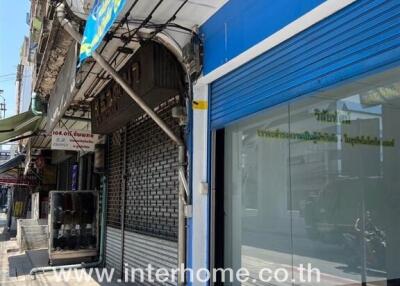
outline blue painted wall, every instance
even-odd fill
[[[204,73],[206,74],[263,40],[322,3],[325,0],[304,0],[300,1],[286,0],[229,0],[225,5],[203,24],[201,31],[204,37],[205,52],[204,63]]]

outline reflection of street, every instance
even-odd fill
[[[275,260],[282,255],[281,253],[267,250],[254,248],[243,245],[242,250],[243,267],[249,270],[251,279],[259,280],[258,279],[260,271],[264,268],[269,268],[273,272],[279,269],[284,269],[291,275],[286,283],[274,283],[281,285],[292,285],[292,281],[297,285],[301,285],[301,280],[312,278],[304,283],[306,285],[313,285],[317,286],[324,285],[342,285],[355,284],[359,283],[358,281],[341,277],[322,272],[319,276],[315,270],[311,272],[310,277],[304,269],[308,268],[305,267],[302,271],[299,266],[292,269],[292,265],[286,264],[274,263],[267,261],[268,259]],[[273,280],[269,283],[255,282],[251,280],[249,281],[253,282],[248,285],[267,285],[274,284]],[[268,278],[268,273],[262,277]],[[303,272],[303,275],[301,279],[301,272]],[[318,282],[318,277],[320,277],[320,282]],[[280,278],[283,276],[280,273]]]
[[[279,268],[287,269],[293,276],[297,285],[333,285],[359,285],[361,280],[360,268],[353,268],[348,265],[345,260],[346,255],[342,245],[338,245],[330,244],[308,238],[306,233],[300,231],[301,228],[299,224],[295,228],[299,230],[293,238],[294,256],[292,257],[289,240],[291,235],[287,234],[246,230],[242,248],[242,267],[248,268],[253,278],[257,278],[259,271],[263,268],[271,268],[272,271]],[[314,272],[310,283],[299,283],[299,267],[301,263],[305,267],[310,263],[313,268],[319,268],[321,281],[317,283]],[[368,280],[373,281],[385,280],[384,274],[381,276],[375,273],[369,273]],[[291,281],[285,284],[280,283],[279,285],[291,285]],[[260,283],[256,285],[270,285],[266,283]],[[294,267],[292,272],[292,259]]]
[[[288,271],[292,275],[287,283],[279,283],[279,285],[292,285],[292,277],[297,285],[301,285],[300,276],[300,264],[296,264],[296,261],[292,273],[292,268],[290,264],[278,263],[273,263],[269,261],[277,261],[282,255],[282,253],[268,250],[255,248],[247,246],[242,246],[242,266],[248,269],[251,274],[251,278],[257,279],[260,271],[264,268],[268,268],[272,271],[282,268]],[[345,266],[345,265],[322,260],[299,256],[295,256],[294,259],[300,261],[304,261],[304,266],[306,269],[306,264],[310,263],[313,268],[318,268],[320,271],[320,282],[318,282],[316,271],[312,271],[310,282],[307,281],[304,285],[313,285],[318,286],[322,285],[327,286],[332,285],[338,285],[359,284],[359,276],[345,273],[339,270],[340,266]],[[252,285],[269,285],[268,283],[258,283]],[[308,279],[307,273],[303,272],[304,274],[303,279]]]
[[[263,268],[267,268],[273,271],[279,268],[283,268],[291,275],[292,271],[290,265],[285,264],[273,263],[269,261],[277,261],[274,259],[283,254],[280,253],[258,249],[246,246],[242,246],[242,266],[248,270],[250,274],[250,278],[248,282],[242,285],[270,285],[274,283],[272,279],[270,283],[259,281],[259,274]],[[278,285],[292,285],[291,278],[290,276],[288,282],[281,283]],[[266,279],[268,278],[268,273],[264,273],[263,278]],[[255,255],[256,251],[259,254]]]

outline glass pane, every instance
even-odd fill
[[[361,249],[357,240],[352,237],[354,235],[353,226],[361,210],[359,205],[362,201],[362,188],[354,173],[359,168],[351,168],[348,164],[358,164],[359,154],[353,153],[356,149],[342,150],[341,139],[341,131],[352,134],[358,131],[357,126],[349,120],[352,114],[334,100],[315,97],[311,97],[290,105],[290,125],[292,137],[290,141],[290,156],[293,221],[294,275],[299,279],[300,273],[296,270],[301,264],[319,268],[321,283],[319,284],[315,278],[315,285],[333,285],[359,284],[361,280],[360,269],[356,267],[349,269],[348,264],[354,259],[360,258]],[[348,153],[348,157],[341,157],[341,152]],[[336,124],[339,117],[343,124]],[[352,133],[349,129],[355,129]],[[347,253],[351,249],[352,254]]]
[[[301,264],[305,265],[309,263],[320,270],[321,285],[359,285],[361,281],[376,282],[385,286],[387,279],[400,278],[399,261],[399,248],[400,236],[398,216],[400,212],[399,153],[400,131],[395,123],[400,121],[400,83],[387,81],[389,77],[380,77],[385,81],[366,80],[315,96],[306,98],[290,104],[289,108],[291,137],[290,142],[290,158],[293,225],[294,277],[298,278],[296,267]],[[307,282],[302,285],[313,285]]]
[[[231,267],[235,270],[245,266],[257,280],[260,269],[268,267],[272,270],[280,268],[289,270],[291,277],[285,284],[270,282],[275,285],[292,285],[292,277],[295,285],[359,285],[363,282],[375,282],[371,285],[387,285],[388,280],[400,278],[400,147],[400,69],[364,79],[311,96],[303,97],[284,106],[275,107],[249,119],[243,120],[225,129],[225,267]],[[312,272],[302,272],[302,266],[307,270],[309,264]]]
[[[225,214],[225,267],[231,267],[236,270],[242,267],[247,268],[251,274],[251,279],[258,279],[258,274],[261,268],[268,267],[272,269],[284,267],[291,277],[291,244],[289,200],[290,200],[288,157],[288,108],[285,106],[268,111],[268,116],[262,115],[247,121],[236,124],[226,129],[225,138]]]

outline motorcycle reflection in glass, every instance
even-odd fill
[[[363,245],[362,239],[364,239],[366,252],[365,255],[367,270],[385,270],[385,265],[386,241],[385,232],[381,230],[373,223],[370,212],[366,210],[365,219],[364,231],[363,231],[361,218],[357,218],[354,225],[354,232],[350,233],[343,233],[345,253],[352,254],[346,256],[348,259],[347,263],[353,268],[357,268],[361,266],[363,255],[362,257]]]

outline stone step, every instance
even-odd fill
[[[21,226],[47,226],[48,224],[47,220],[45,219],[38,219],[40,220],[34,219],[19,219],[18,221]]]
[[[48,229],[48,226],[46,225],[21,225],[21,228],[29,229],[33,228]]]
[[[35,234],[41,235],[39,234],[47,235],[48,231],[44,230],[23,230],[22,233],[24,235],[37,235]]]
[[[22,230],[22,231],[26,233],[31,232],[38,232],[47,233],[48,231],[48,229],[46,228],[35,227],[27,228],[23,227]]]

